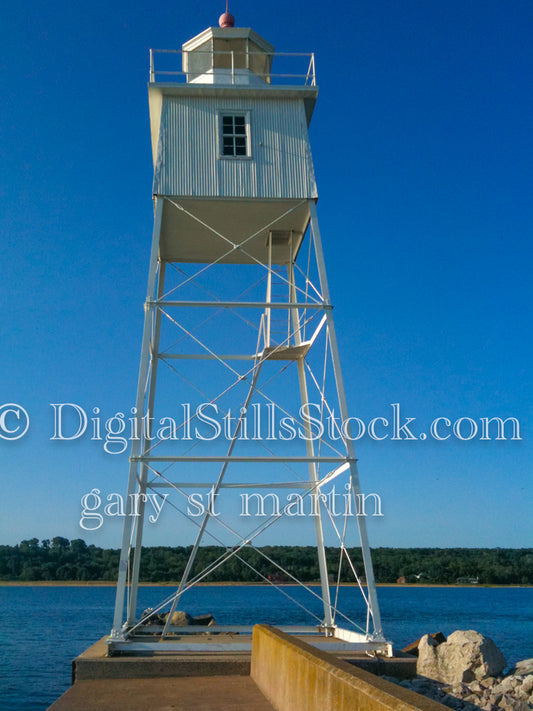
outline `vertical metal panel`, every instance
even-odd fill
[[[317,196],[303,101],[296,98],[233,98],[165,96],[163,102],[160,134],[154,180],[154,193],[162,195],[233,198],[309,198]],[[250,122],[251,158],[224,158],[219,155],[218,137],[220,112],[229,110],[249,112]]]

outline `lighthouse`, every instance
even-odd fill
[[[308,131],[318,94],[314,54],[278,52],[252,28],[238,27],[229,11],[218,22],[183,44],[181,50],[151,50],[148,90],[154,175],[153,184],[154,219],[138,383],[127,494],[130,509],[124,523],[114,621],[108,644],[113,654],[148,648],[147,629],[157,650],[184,648],[175,614],[184,595],[196,585],[242,566],[257,582],[273,586],[294,603],[301,632],[331,638],[351,648],[387,654],[391,648],[383,635],[365,520],[356,510],[361,493],[317,214],[318,195]],[[143,611],[139,588],[143,539],[150,524],[147,496],[159,497],[165,510],[168,546],[191,546],[176,589],[156,606]],[[314,541],[317,586],[311,587],[263,546],[271,539],[291,545],[301,530]],[[342,611],[338,598],[342,565],[359,585],[367,610],[361,621]],[[356,535],[364,566],[358,570],[348,551]],[[325,552],[331,545],[339,550],[334,570]],[[206,562],[202,546],[216,546],[217,554]],[[298,595],[278,585],[279,580],[296,584]],[[240,632],[237,622],[219,631]],[[279,626],[293,629],[285,618]]]

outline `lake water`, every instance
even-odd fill
[[[110,587],[0,587],[0,708],[4,711],[43,711],[70,686],[70,661],[95,641],[109,632],[113,615],[114,589]],[[398,649],[428,632],[443,631],[446,635],[457,629],[474,629],[492,638],[501,649],[510,666],[522,659],[533,657],[533,590],[526,588],[438,588],[386,587],[377,589],[385,632]],[[195,588],[183,598],[180,607],[193,614],[212,613],[220,624],[244,624],[256,622],[290,624],[313,623],[301,608],[295,606],[273,588],[261,586],[208,586]],[[364,619],[359,591],[345,587],[340,590],[339,607],[351,618]],[[173,589],[158,587],[146,587],[139,590],[139,609],[158,604]],[[301,588],[283,588],[316,614],[320,615],[320,603]]]

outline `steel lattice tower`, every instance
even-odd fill
[[[149,100],[154,164],[154,223],[136,405],[136,433],[130,459],[128,502],[137,494],[137,512],[125,517],[114,624],[108,643],[114,653],[134,650],[152,616],[168,609],[173,614],[183,593],[230,561],[254,569],[259,581],[272,582],[265,565],[306,589],[322,603],[314,624],[298,630],[320,632],[354,648],[391,653],[382,631],[365,518],[353,515],[360,491],[356,459],[349,428],[340,426],[349,418],[316,209],[317,194],[308,131],[317,96],[314,55],[276,55],[273,47],[250,28],[236,28],[226,19],[220,28],[210,28],[183,45],[182,51],[150,52]],[[183,544],[182,526],[193,524],[196,538],[178,589],[150,613],[136,613],[147,491],[162,497],[171,492],[178,518],[171,546]],[[313,591],[255,545],[266,530],[300,514],[309,503],[316,545],[320,592]],[[350,621],[331,596],[324,526],[337,541],[339,568],[332,581],[339,583],[342,563],[353,571],[368,609],[358,632],[341,626]],[[276,494],[295,490],[280,509],[236,521],[234,512],[216,512],[212,502],[252,490]],[[345,543],[357,526],[364,567],[360,580]],[[200,544],[222,545],[222,553],[202,570],[196,564]],[[189,497],[193,491],[209,493],[212,503],[192,521]],[[324,491],[334,483],[343,488],[344,515],[339,519]],[[194,401],[204,406],[185,410],[179,425],[162,417],[175,404]],[[172,648],[175,629],[169,614],[156,643]],[[172,64],[181,54],[182,72]],[[252,548],[260,566],[247,555]]]

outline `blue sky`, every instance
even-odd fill
[[[381,494],[384,518],[368,521],[372,546],[532,546],[532,390],[531,281],[533,209],[532,196],[532,6],[529,0],[437,3],[419,0],[308,4],[305,14],[297,4],[230,2],[238,25],[252,27],[281,51],[316,51],[320,94],[310,130],[320,198],[319,213],[350,411],[364,420],[390,415],[392,402],[424,427],[436,417],[517,417],[522,441],[360,442],[357,447],[363,489]],[[109,521],[93,535],[79,529],[80,497],[95,486],[105,493],[126,491],[127,455],[113,457],[91,442],[52,442],[52,403],[75,402],[88,410],[97,405],[107,417],[134,404],[152,223],[151,185],[152,171],[147,100],[148,48],[173,48],[217,22],[224,3],[92,3],[84,8],[62,1],[46,4],[25,0],[0,11],[2,99],[0,118],[0,249],[3,305],[0,350],[0,403],[20,403],[31,415],[28,435],[16,442],[0,441],[1,489],[0,544],[59,535],[117,548],[121,524]],[[294,531],[294,543],[307,540]]]

